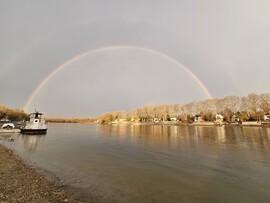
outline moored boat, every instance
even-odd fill
[[[16,129],[14,124],[12,123],[5,123],[5,125],[4,123],[0,129],[0,133],[19,133],[20,131],[20,129]]]
[[[47,126],[45,118],[43,113],[36,111],[35,112],[30,114],[30,121],[26,123],[26,125],[24,127],[20,128],[22,134],[46,134],[47,132]]]

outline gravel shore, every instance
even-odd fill
[[[74,198],[72,194],[68,194],[68,192],[63,189],[60,184],[53,180],[49,180],[42,175],[36,172],[36,170],[26,165],[20,157],[16,155],[10,150],[0,145],[0,203],[15,202],[28,202],[35,203],[40,202],[44,203],[49,202],[71,202],[69,203],[78,202],[86,202],[83,200],[79,200]]]

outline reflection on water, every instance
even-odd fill
[[[0,133],[0,140],[1,140],[3,144],[8,144],[6,143],[10,142],[10,138],[13,138],[15,142],[11,145],[17,145],[14,143],[18,143],[18,142],[23,144],[23,148],[29,152],[34,151],[38,149],[38,146],[42,140],[44,140],[45,135],[26,135],[18,133]]]
[[[0,142],[8,147],[13,149],[24,158],[37,166],[52,172],[64,180],[65,184],[78,188],[86,195],[93,197],[100,202],[270,202],[270,128],[259,127],[197,126],[127,125],[93,125],[71,124],[51,124],[49,133],[44,136],[11,135],[16,141],[12,143],[7,141],[10,136],[0,136]]]
[[[26,149],[29,151],[35,151],[38,147],[39,143],[42,142],[42,141],[46,135],[21,135],[22,141],[25,148]]]
[[[148,147],[175,146],[183,144],[188,142],[193,144],[200,143],[205,143],[214,142],[218,144],[239,144],[250,148],[257,147],[269,147],[270,141],[270,128],[254,127],[243,127],[235,126],[231,127],[223,126],[190,126],[186,125],[182,126],[151,125],[150,125],[97,125],[97,131],[101,134],[109,136],[116,136],[120,139],[127,139],[131,140],[136,143],[141,143]]]

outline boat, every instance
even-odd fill
[[[0,131],[0,133],[19,133],[20,131],[20,129],[16,129],[14,124],[12,123],[6,123],[2,125]]]
[[[35,112],[30,114],[30,121],[28,122],[26,122],[25,126],[24,126],[20,128],[22,134],[46,134],[47,132],[47,126],[45,118],[43,113],[36,111]]]
[[[2,118],[0,121],[1,122],[10,122],[10,120],[6,117],[7,118]]]

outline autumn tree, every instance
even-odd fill
[[[260,108],[264,113],[265,114],[269,114],[270,110],[270,94],[262,94],[259,96],[260,104]]]

